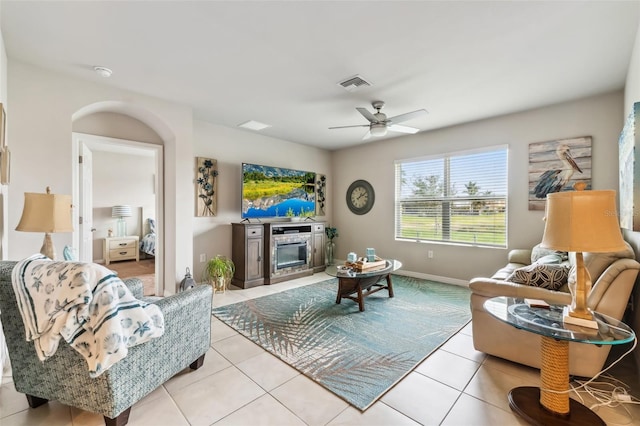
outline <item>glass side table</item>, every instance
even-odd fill
[[[592,313],[598,325],[598,330],[571,325],[564,325],[562,319],[562,305],[552,305],[548,308],[531,307],[522,299],[507,297],[498,297],[487,300],[484,304],[485,310],[498,319],[519,329],[541,335],[541,387],[520,387],[512,389],[509,394],[509,404],[513,411],[534,425],[606,425],[598,415],[579,402],[569,398],[569,342],[577,342],[598,345],[614,345],[632,342],[635,337],[633,330],[622,322],[597,312]]]

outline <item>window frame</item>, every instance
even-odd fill
[[[495,248],[508,248],[508,209],[509,193],[508,189],[509,161],[509,145],[502,144],[475,149],[449,152],[420,157],[415,157],[396,160],[394,164],[394,183],[395,187],[394,206],[394,241],[442,244],[450,245]],[[504,187],[504,194],[491,194],[457,195],[450,193],[455,183],[451,184],[451,160],[482,154],[492,153],[502,153],[504,157],[504,175],[503,180],[496,180],[497,184]],[[473,216],[473,202],[484,203],[483,208],[488,203],[494,205],[493,218],[504,215],[496,226],[505,232],[486,232],[481,224],[478,232],[474,233],[474,241],[469,241],[462,239],[450,239],[455,226],[451,224],[455,214],[452,210],[453,205],[468,202]],[[408,190],[403,184],[402,164],[438,161],[442,161],[442,174],[438,177],[442,179],[441,195],[429,195],[418,198],[407,197],[402,195],[403,190]],[[406,236],[406,229],[403,225],[402,216],[409,204],[434,203],[438,205],[421,215],[421,211],[417,212],[416,217],[434,217],[436,226],[440,218],[441,233],[439,238],[418,235],[414,238]],[[499,241],[494,243],[475,240],[478,233],[483,234]],[[427,179],[435,175],[426,175],[430,172],[425,167],[425,175],[420,177]],[[438,230],[427,232],[432,234]],[[479,211],[478,216],[483,214]],[[457,211],[461,211],[460,206]]]

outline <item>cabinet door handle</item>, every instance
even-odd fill
[[[119,252],[120,255],[125,255],[128,253],[125,251],[123,252]]]
[[[120,244],[118,245],[123,247],[127,245],[127,243],[118,243]]]

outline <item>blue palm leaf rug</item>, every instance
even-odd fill
[[[337,279],[332,279],[266,296],[213,309],[213,315],[279,358],[363,412],[384,393],[407,374],[431,353],[470,321],[470,291],[463,287],[396,275],[392,275],[395,298],[389,298],[385,289],[365,298],[365,312],[359,312],[357,303],[344,298],[341,303],[336,305]]]

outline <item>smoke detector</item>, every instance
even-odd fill
[[[112,74],[112,70],[108,68],[100,66],[94,66],[94,68],[93,68],[96,73],[102,77],[107,78],[111,76]]]

